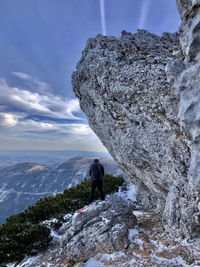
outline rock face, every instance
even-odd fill
[[[178,118],[181,130],[189,136],[191,141],[190,149],[191,153],[191,158],[186,180],[181,179],[177,179],[173,185],[166,202],[169,205],[166,205],[164,216],[165,220],[171,228],[178,227],[180,232],[188,236],[200,236],[200,205],[199,201],[200,183],[200,115],[200,75],[199,77],[200,69],[200,1],[194,0],[190,1],[182,0],[177,0],[178,7],[182,18],[182,23],[180,29],[180,41],[182,57],[170,63],[168,69],[172,76],[170,74],[170,79],[174,80],[173,86],[177,93],[180,97]],[[177,68],[177,67],[183,69],[178,75],[172,70]]]
[[[198,195],[200,190],[200,155],[199,151],[200,145],[200,117],[199,113],[200,103],[199,77],[200,69],[199,61],[200,49],[200,0],[176,0],[182,19],[182,24],[180,28],[180,34],[171,34],[165,33],[160,37],[140,29],[135,35],[123,31],[121,38],[110,37],[99,35],[95,38],[89,39],[81,59],[77,65],[77,71],[72,74],[72,82],[74,91],[80,100],[81,108],[86,114],[91,127],[106,147],[122,169],[138,187],[138,200],[146,207],[153,207],[159,212],[163,214],[163,219],[175,234],[190,237],[200,236],[200,207]]]
[[[65,250],[65,256],[76,262],[85,261],[99,253],[111,253],[114,251],[120,251],[128,247],[130,242],[128,238],[129,233],[128,229],[133,228],[137,222],[135,215],[133,215],[133,210],[134,206],[129,202],[116,195],[111,195],[104,201],[98,201],[90,205],[87,210],[80,213],[75,213],[70,221],[62,231],[66,231],[62,240],[62,246]]]
[[[140,190],[140,198],[146,206],[157,206],[157,210],[162,210],[168,191],[169,186],[178,175],[182,176],[188,165],[187,160],[182,155],[187,150],[187,146],[184,135],[179,138],[180,134],[177,115],[179,98],[175,93],[171,83],[167,82],[165,67],[173,57],[172,53],[174,48],[178,48],[177,34],[165,34],[161,37],[151,34],[146,31],[139,31],[134,35],[124,32],[120,38],[98,36],[94,39],[89,39],[81,60],[77,66],[77,71],[73,75],[72,80],[75,93],[80,99],[80,103],[81,107],[86,114],[88,118],[90,125],[122,169],[127,174],[134,180],[142,190]]]

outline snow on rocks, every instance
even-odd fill
[[[80,242],[83,247],[82,240],[85,240],[86,244],[84,253],[88,252],[87,261],[77,262],[71,259],[66,252],[66,246],[62,247],[68,229],[72,229],[72,222],[85,216],[88,209],[81,214],[77,213],[72,214],[67,214],[64,218],[66,222],[57,230],[51,230],[54,237],[52,243],[47,250],[39,254],[35,257],[28,257],[18,264],[10,264],[8,267],[67,267],[105,267],[109,266],[114,267],[144,267],[148,266],[157,267],[195,267],[200,266],[200,239],[188,240],[190,241],[175,238],[164,229],[161,218],[153,212],[149,211],[145,212],[141,210],[135,210],[134,206],[132,201],[128,199],[128,194],[132,189],[128,187],[126,191],[121,191],[116,193],[112,196],[108,196],[105,201],[98,201],[89,206],[98,219],[95,224],[95,217],[90,217],[91,221],[84,224],[74,224],[80,226],[80,231],[75,234],[71,241],[77,240],[77,247]],[[102,231],[107,224],[110,227],[111,231],[116,230],[116,234],[123,230],[116,224],[122,224],[121,216],[115,224],[112,220],[112,216],[119,216],[119,211],[114,212],[111,206],[100,213],[100,207],[106,207],[107,200],[116,204],[124,203],[131,208],[131,212],[137,217],[137,225],[127,225],[126,239],[129,244],[126,248],[122,248],[118,251],[114,250],[108,252],[109,244],[107,243],[108,248],[102,247],[92,255],[87,249],[87,243],[91,242],[91,237],[87,236],[83,239],[84,235],[89,228],[89,222],[92,227],[99,225],[98,230],[96,227],[96,231],[90,234],[96,236],[100,228]],[[111,224],[117,225],[111,229]],[[105,216],[106,213],[112,215]],[[81,232],[84,233],[81,238]],[[76,239],[79,235],[80,239]],[[121,209],[124,209],[122,204]],[[97,245],[95,240],[94,244]]]
[[[188,267],[190,266],[195,267],[200,266],[200,240],[196,239],[190,242],[181,239],[175,238],[174,239],[172,235],[165,231],[160,217],[153,212],[135,212],[134,210],[134,214],[137,214],[138,224],[135,228],[129,230],[129,236],[130,244],[128,248],[123,250],[120,252],[114,252],[111,254],[99,254],[89,260],[85,263],[81,263],[80,267],[94,267],[93,262],[96,262],[96,267],[105,267],[109,266],[116,267],[144,267],[148,266],[157,267]]]
[[[62,239],[62,247],[64,248],[66,256],[77,262],[87,260],[100,252],[105,253],[111,253],[114,251],[119,251],[128,247],[130,242],[128,238],[129,233],[128,229],[132,228],[137,224],[137,220],[133,212],[134,207],[133,203],[122,198],[116,194],[107,197],[106,201],[97,201],[84,210],[80,213],[76,212],[72,217],[71,224],[67,229]]]

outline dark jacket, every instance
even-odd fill
[[[93,163],[90,167],[89,174],[92,180],[102,179],[102,178],[104,175],[104,167],[99,163]]]

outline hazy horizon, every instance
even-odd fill
[[[53,164],[68,160],[72,158],[79,157],[88,157],[107,158],[112,158],[109,153],[105,152],[91,151],[84,151],[76,150],[72,151],[66,150],[56,150],[58,151],[52,150],[10,150],[5,151],[1,150],[0,153],[0,167],[1,165],[10,164],[15,164],[27,162],[34,162],[40,164]]]

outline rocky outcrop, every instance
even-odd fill
[[[178,109],[179,97],[175,94],[171,84],[167,80],[165,68],[173,57],[172,53],[174,48],[178,48],[178,44],[177,35],[164,34],[161,38],[146,31],[139,30],[135,35],[124,32],[120,39],[98,35],[95,39],[89,39],[81,60],[77,66],[77,72],[74,73],[72,79],[74,89],[76,94],[80,99],[80,103],[81,107],[86,114],[88,118],[90,125],[122,169],[143,190],[139,190],[141,196],[138,196],[146,206],[157,206],[157,210],[163,210],[163,206],[167,195],[169,186],[178,174],[181,177],[188,165],[187,161],[181,155],[186,152],[187,146],[185,137],[180,134],[177,115]],[[181,139],[177,138],[181,135]]]
[[[90,125],[122,169],[138,187],[138,194],[137,199],[146,207],[156,207],[159,212],[163,211],[170,186],[177,177],[186,177],[190,156],[186,137],[180,130],[178,122],[178,105],[180,98],[172,86],[172,82],[167,82],[166,65],[174,58],[173,49],[178,50],[177,34],[165,34],[159,37],[146,31],[139,31],[134,35],[124,32],[120,38],[98,36],[94,39],[89,39],[81,60],[77,66],[77,71],[73,75],[72,80],[75,93],[80,99],[81,107],[88,117]]]
[[[178,118],[181,131],[186,133],[190,137],[191,143],[190,147],[191,153],[191,158],[186,180],[178,178],[171,188],[170,192],[167,199],[164,215],[165,220],[171,228],[178,227],[179,228],[178,233],[182,233],[188,236],[200,236],[200,204],[199,200],[200,186],[200,112],[199,114],[200,108],[200,64],[199,60],[200,50],[200,1],[194,0],[190,1],[182,0],[177,0],[178,7],[182,18],[182,23],[180,29],[180,41],[182,57],[170,63],[167,70],[170,72],[169,79],[172,79],[174,82],[173,86],[177,93],[180,97]],[[177,75],[175,71],[172,71],[177,68],[182,69]]]
[[[63,228],[60,230],[65,232],[62,239],[62,247],[64,248],[66,257],[76,262],[85,261],[99,253],[111,253],[114,251],[120,251],[128,247],[130,242],[128,238],[129,233],[128,229],[132,228],[136,225],[137,221],[136,217],[133,214],[133,205],[117,195],[112,195],[107,197],[106,201],[98,201],[92,204],[84,211],[76,212],[69,223]]]
[[[199,256],[200,254],[199,239],[188,242],[185,240],[173,238],[172,235],[165,231],[162,224],[161,217],[153,212],[146,212],[139,210],[133,212],[137,218],[137,226],[134,226],[134,229],[129,229],[129,234],[128,238],[130,242],[128,248],[124,249],[120,252],[116,251],[111,254],[99,253],[85,262],[76,263],[71,259],[66,257],[66,250],[60,246],[58,240],[64,236],[59,236],[57,231],[62,232],[71,221],[70,219],[72,215],[66,215],[64,220],[68,221],[58,230],[52,232],[54,237],[53,242],[46,250],[34,257],[26,257],[23,261],[18,264],[7,264],[8,267],[65,267],[106,266],[120,267],[123,266],[158,266],[162,267],[193,266],[200,266],[200,261]],[[79,242],[77,242],[77,246],[79,246]]]
[[[152,207],[163,214],[163,219],[175,234],[191,237],[200,236],[200,206],[198,196],[200,188],[200,178],[199,165],[200,157],[199,150],[200,146],[199,115],[200,100],[199,79],[199,54],[200,22],[199,11],[200,1],[194,0],[177,0],[178,7],[182,18],[182,24],[180,28],[180,34],[171,34],[165,33],[160,37],[140,29],[135,35],[123,31],[121,38],[110,37],[99,35],[95,38],[89,39],[81,59],[77,65],[77,71],[72,74],[72,82],[75,94],[79,97],[81,108],[86,114],[91,127],[106,147],[122,169],[138,187],[138,194],[137,199],[146,207]]]

